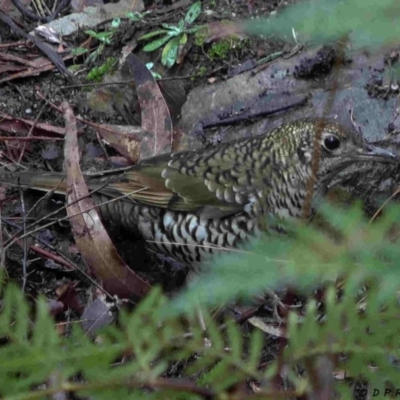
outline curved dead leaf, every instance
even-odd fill
[[[133,296],[141,297],[149,291],[150,285],[137,276],[124,262],[120,257],[105,230],[92,200],[89,196],[89,192],[81,172],[79,164],[79,153],[77,139],[76,119],[68,103],[64,102],[62,106],[66,127],[65,144],[64,148],[65,166],[67,177],[67,203],[74,203],[67,207],[67,213],[70,218],[74,238],[81,253],[93,273],[102,283],[104,289],[112,295],[116,295],[122,298],[129,298]]]

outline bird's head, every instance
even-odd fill
[[[303,165],[307,165],[309,170],[312,166],[314,156],[318,157],[319,152],[318,175],[319,182],[323,184],[328,183],[336,175],[351,164],[363,162],[373,162],[396,163],[400,163],[400,158],[388,150],[374,146],[365,142],[356,131],[346,130],[339,124],[322,119],[318,119],[311,121],[301,121],[304,125],[302,130],[303,134],[298,137],[298,143],[296,151],[299,159]]]

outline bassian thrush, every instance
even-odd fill
[[[120,200],[98,206],[102,217],[139,232],[153,249],[195,268],[219,247],[233,248],[266,227],[262,222],[270,215],[284,218],[300,216],[306,195],[308,182],[312,173],[313,148],[317,130],[320,129],[320,159],[314,187],[314,199],[324,194],[333,178],[350,165],[360,162],[398,162],[395,156],[386,150],[367,144],[355,132],[344,130],[339,124],[320,119],[290,122],[257,137],[245,138],[199,150],[160,155],[146,160],[128,169],[86,177],[88,188],[97,192],[92,195],[98,205],[114,198],[129,194]],[[65,193],[66,189],[65,175],[61,173],[44,173],[40,175],[36,173],[21,173],[18,178],[18,186]],[[0,179],[3,182],[17,184],[17,177]]]

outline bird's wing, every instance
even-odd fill
[[[254,201],[254,197],[259,190],[263,183],[254,170],[254,160],[245,152],[241,152],[230,143],[213,148],[195,152],[184,152],[153,157],[125,172],[120,179],[110,182],[104,192],[111,195],[118,193],[126,195],[133,200],[147,205],[189,212],[196,212],[200,210],[211,218],[231,214],[242,211],[249,202]],[[235,146],[241,145],[239,140]]]

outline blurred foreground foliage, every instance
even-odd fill
[[[302,42],[307,41],[316,44],[326,44],[333,43],[347,35],[354,50],[365,47],[369,50],[375,50],[385,46],[395,46],[399,44],[400,26],[398,22],[400,17],[400,3],[396,0],[382,0],[378,2],[374,0],[304,0],[298,2],[272,17],[268,18],[252,19],[245,22],[245,31],[251,34],[268,36],[275,35],[288,39],[294,36]]]
[[[121,311],[118,325],[104,328],[94,341],[84,335],[78,324],[73,324],[68,337],[59,336],[44,300],[38,300],[34,316],[19,288],[9,285],[2,288],[2,311],[0,317],[0,383],[1,399],[31,399],[70,390],[79,396],[101,399],[129,398],[192,399],[204,398],[245,399],[254,397],[246,388],[246,382],[256,382],[260,387],[257,398],[292,398],[303,395],[312,397],[322,390],[334,390],[342,398],[352,398],[351,387],[346,379],[334,380],[337,374],[370,384],[370,388],[384,390],[385,385],[398,383],[399,372],[397,364],[400,346],[398,289],[400,285],[400,248],[393,240],[396,236],[395,222],[399,220],[400,210],[397,206],[386,210],[385,215],[373,224],[364,219],[359,207],[344,211],[325,206],[321,211],[335,231],[334,235],[323,233],[309,225],[299,224],[293,227],[290,234],[261,238],[248,246],[247,250],[224,255],[216,260],[211,272],[200,275],[188,289],[175,299],[169,301],[155,288],[132,313]],[[255,328],[245,330],[234,322],[227,319],[223,325],[211,317],[212,306],[226,304],[239,296],[251,298],[264,289],[278,289],[288,286],[309,298],[303,308],[291,310],[285,319],[288,344],[282,347],[274,360],[264,358],[267,335]],[[196,316],[200,305],[207,329],[203,331]],[[322,302],[315,300],[315,289],[325,287]],[[179,369],[180,380],[167,378],[172,368]],[[284,380],[286,386],[276,387],[276,376]]]

